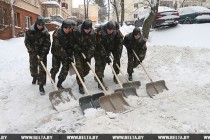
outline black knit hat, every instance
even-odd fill
[[[107,24],[107,29],[115,30],[116,28],[116,22],[114,21],[109,21]]]
[[[70,19],[65,19],[64,21],[63,19],[62,26],[60,27],[64,28],[68,28],[69,27],[70,28],[76,25],[75,21]]]
[[[133,35],[135,35],[140,34],[141,36],[141,32],[140,28],[136,27],[133,29]]]
[[[45,23],[45,21],[44,16],[43,18],[40,14],[37,18],[36,22],[34,23],[39,24],[40,24],[44,25]]]
[[[92,27],[92,21],[90,19],[86,19],[82,24],[82,29],[91,29]]]

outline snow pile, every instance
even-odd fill
[[[45,88],[46,92],[46,96],[40,96],[37,86],[31,84],[32,79],[29,70],[28,54],[23,42],[25,38],[17,38],[4,41],[0,39],[0,83],[1,87],[0,92],[0,125],[0,133],[210,133],[210,119],[209,114],[210,100],[210,41],[206,39],[209,32],[209,24],[203,24],[201,25],[180,25],[174,28],[152,31],[149,38],[147,54],[143,64],[153,81],[164,80],[168,89],[152,98],[147,95],[145,85],[150,82],[140,65],[134,71],[136,72],[133,75],[134,81],[140,81],[141,85],[137,92],[138,96],[130,96],[125,99],[133,109],[126,113],[119,114],[107,113],[101,109],[89,109],[85,110],[85,115],[81,110],[79,104],[78,99],[84,95],[79,94],[75,76],[68,76],[63,86],[72,88],[72,93],[76,96],[77,100],[70,99],[73,101],[69,103],[69,110],[65,110],[58,112],[53,109],[49,100],[48,94],[55,89],[48,78]],[[105,73],[104,81],[109,87],[108,93],[113,93],[114,90],[119,88],[119,85],[114,84],[111,68],[107,66]],[[91,94],[102,92],[97,88],[97,84],[93,78],[91,71],[85,79],[85,82]],[[121,68],[126,74],[127,64],[127,53],[124,47],[121,62]],[[121,27],[123,34],[129,33],[133,29],[132,25],[128,27],[125,26]],[[48,54],[48,71],[51,67],[51,54]],[[120,73],[118,78],[124,83],[126,81]],[[197,35],[200,31],[205,31],[201,34]],[[94,61],[92,61],[92,67],[94,67]]]

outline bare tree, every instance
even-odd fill
[[[145,0],[147,1],[140,3],[148,6],[149,6],[151,10],[150,11],[149,15],[145,20],[143,24],[142,30],[143,34],[144,37],[147,38],[148,38],[149,35],[149,31],[155,19],[156,14],[158,11],[159,0],[157,0],[155,3],[154,1],[150,2],[149,0]]]
[[[88,16],[89,10],[89,6],[90,0],[84,0],[84,11],[85,19],[89,18],[89,14]]]
[[[118,6],[116,0],[110,0],[110,2],[112,5],[115,11],[116,16],[118,24],[119,22],[119,15]]]

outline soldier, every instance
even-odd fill
[[[65,19],[62,23],[62,26],[54,31],[53,34],[53,40],[51,52],[52,54],[52,67],[50,72],[51,74],[52,79],[55,81],[55,77],[58,72],[60,68],[61,63],[62,65],[62,67],[60,73],[58,77],[57,87],[60,89],[64,89],[64,87],[62,85],[63,81],[65,80],[68,73],[69,68],[69,64],[72,62],[74,62],[73,55],[74,46],[73,45],[73,29],[76,25],[74,21],[69,19]]]
[[[90,69],[88,65],[87,66],[87,62],[91,63],[91,58],[92,58],[94,54],[95,46],[96,42],[95,33],[92,27],[92,21],[88,19],[87,18],[82,24],[78,26],[78,30],[75,33],[75,38],[77,39],[77,43],[75,46],[75,54],[76,68],[77,68],[82,79],[84,82],[84,78],[87,74],[88,75]],[[80,94],[84,94],[84,90],[82,85],[78,77],[76,77],[78,85],[79,85],[79,92]],[[86,59],[83,58],[82,53],[86,56]]]
[[[106,63],[109,64],[111,63],[111,59],[109,58],[111,54],[112,53],[114,57],[113,66],[116,73],[117,74],[119,74],[119,70],[116,65],[117,63],[120,67],[120,58],[122,50],[120,46],[123,40],[123,37],[121,33],[116,30],[117,25],[115,21],[109,21],[109,22],[102,26],[96,30],[97,34],[97,44],[95,52],[95,71],[102,83],[104,84],[103,81],[102,79],[104,75],[104,71],[105,69]],[[113,78],[113,79],[115,83],[118,83],[114,75]],[[99,83],[98,88],[101,89],[102,89]],[[105,88],[107,88],[105,85]],[[119,28],[119,25],[118,26]]]
[[[30,70],[31,76],[33,77],[32,84],[36,84],[37,79],[38,80],[39,90],[41,95],[44,95],[45,93],[44,87],[43,87],[46,83],[46,73],[44,69],[40,63],[39,62],[40,59],[44,64],[46,67],[47,63],[47,55],[49,52],[50,47],[51,45],[50,38],[50,34],[49,34],[47,29],[45,26],[45,21],[43,17],[42,16],[38,16],[36,21],[35,24],[32,25],[29,30],[26,31],[25,40],[25,45],[27,49],[29,54]],[[39,61],[38,59],[37,56],[37,55],[39,56]]]
[[[144,60],[146,53],[147,48],[145,42],[146,44],[147,39],[142,37],[140,28],[136,27],[137,28],[134,28],[132,33],[127,34],[124,39],[123,43],[125,46],[127,50],[128,59],[128,63],[127,70],[129,82],[133,80],[132,76],[133,70],[133,68],[135,68],[139,65],[139,61],[136,58],[132,50],[134,50],[138,57],[139,57],[141,63]]]

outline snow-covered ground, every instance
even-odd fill
[[[52,109],[48,96],[48,93],[54,90],[53,86],[48,78],[45,88],[47,94],[44,97],[39,94],[37,86],[31,84],[32,79],[29,70],[28,54],[23,42],[25,38],[16,38],[8,40],[0,40],[0,127],[0,133],[210,133],[210,77],[210,42],[209,38],[210,28],[210,24],[195,24],[193,25],[179,25],[173,28],[162,29],[155,30],[150,32],[150,36],[147,43],[148,49],[146,57],[143,64],[154,81],[165,80],[169,90],[157,95],[152,99],[147,95],[145,84],[150,82],[141,67],[135,68],[134,80],[141,80],[141,86],[137,91],[139,97],[135,96],[129,96],[126,100],[133,108],[133,110],[124,114],[115,114],[115,119],[110,119],[103,109],[87,109],[85,115],[81,112],[78,100],[72,100],[69,104],[69,110],[64,111],[59,113]],[[110,67],[106,67],[104,82],[109,86],[109,92],[112,92],[120,86],[115,84],[112,80],[113,76]],[[78,98],[82,97],[78,92],[78,87],[74,76],[68,76],[63,85],[65,87],[71,87],[73,94]],[[92,72],[84,79],[91,94],[100,92],[93,78]],[[127,63],[127,55],[125,47],[121,61],[123,73],[126,73]],[[121,29],[124,34],[129,33],[134,28],[131,26],[123,26]],[[48,57],[48,71],[51,67],[51,53]],[[126,82],[121,74],[119,75],[121,82]],[[92,64],[94,68],[94,60]]]

